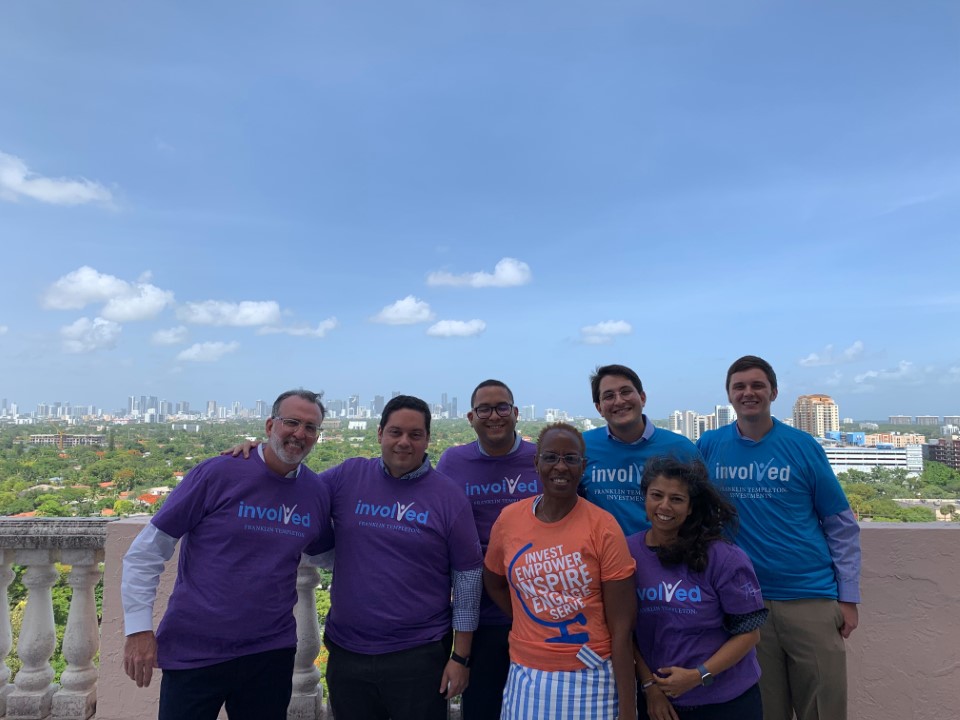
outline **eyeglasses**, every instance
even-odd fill
[[[318,435],[320,430],[320,426],[312,423],[302,421],[298,419],[290,418],[285,418],[278,416],[274,416],[274,419],[280,422],[286,430],[294,433],[302,427],[305,435],[314,437]]]
[[[618,396],[624,400],[629,400],[636,394],[636,390],[631,387],[625,387],[617,391],[607,391],[600,396],[600,401],[605,404],[609,404],[615,401]]]
[[[511,404],[504,402],[496,405],[497,406],[485,405],[479,405],[473,409],[475,414],[481,419],[487,419],[491,416],[494,409],[499,417],[508,417],[514,406]]]
[[[552,452],[546,452],[538,455],[540,461],[548,465],[556,465],[561,459],[568,466],[575,466],[580,464],[586,459],[582,455],[574,453],[570,453],[562,455]]]

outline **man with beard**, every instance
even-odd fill
[[[150,685],[154,666],[162,668],[159,719],[214,720],[224,704],[231,720],[284,720],[291,695],[297,636],[293,609],[296,602],[296,575],[302,552],[312,556],[332,548],[329,492],[316,474],[301,464],[315,445],[325,411],[319,394],[298,388],[279,395],[265,427],[268,440],[250,461],[221,455],[202,462],[190,472],[132,544],[123,561],[122,593],[126,639],[124,670],[141,688]],[[159,577],[182,537],[177,578],[167,609],[154,635],[152,617]]]

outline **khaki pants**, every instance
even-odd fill
[[[843,622],[837,601],[830,599],[801,599],[789,601],[764,601],[770,615],[761,629],[761,639],[756,651],[762,672],[760,683],[765,720],[791,720],[795,711],[797,720],[845,720],[847,716],[847,691],[845,645],[839,630]]]

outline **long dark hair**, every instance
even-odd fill
[[[706,569],[708,560],[708,546],[716,540],[727,540],[736,530],[739,520],[736,509],[717,489],[711,482],[705,465],[700,461],[682,462],[672,457],[655,458],[646,464],[641,482],[641,491],[645,497],[651,483],[658,477],[678,480],[684,484],[689,495],[691,512],[680,528],[676,542],[668,546],[658,547],[656,551],[659,559],[663,565],[686,564],[691,570],[700,572]]]

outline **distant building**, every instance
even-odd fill
[[[912,416],[896,415],[892,415],[894,416],[889,416],[888,421],[889,424],[902,425],[909,425],[913,424],[913,420]]]
[[[923,451],[920,445],[912,445],[902,448],[865,448],[849,446],[824,448],[829,462],[835,473],[840,473],[849,470],[856,470],[869,473],[873,468],[878,467],[890,470],[901,468],[906,470],[909,476],[917,476],[923,472]]]
[[[920,415],[922,416],[916,416],[916,423],[914,423],[918,425],[931,426],[936,426],[940,424],[939,416]]]
[[[956,470],[960,470],[960,436],[954,435],[947,438],[941,438],[937,440],[932,440],[923,446],[923,453],[926,460],[937,462],[941,463]]]
[[[917,433],[874,433],[865,436],[865,444],[872,447],[883,445],[888,445],[895,448],[901,448],[911,445],[923,445],[927,441],[924,435]]]
[[[716,418],[716,425],[718,428],[732,423],[736,421],[736,414],[732,405],[716,405],[714,414]]]
[[[536,419],[535,405],[531,404],[522,407],[520,414],[520,419],[527,421],[532,421]]]
[[[39,446],[61,446],[61,436],[62,438],[62,447],[91,446],[103,446],[106,435],[74,435],[66,434],[62,435],[56,434],[36,434],[30,436],[30,443]]]
[[[960,426],[960,415],[949,416],[948,414],[943,417],[943,424],[946,425]]]
[[[801,395],[794,404],[793,413],[794,427],[804,431],[816,437],[825,437],[825,433],[829,431],[839,431],[840,427],[838,407],[831,397],[823,394]]]

